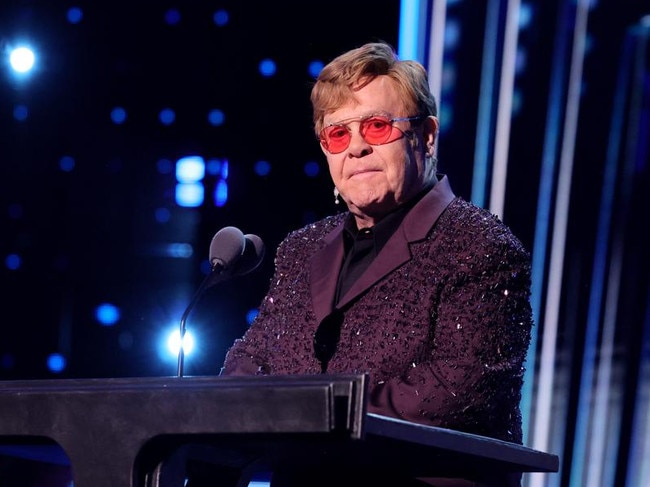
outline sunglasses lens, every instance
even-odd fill
[[[390,119],[383,117],[373,117],[362,121],[360,128],[360,131],[363,137],[369,144],[378,145],[387,142],[392,132],[392,123]]]
[[[333,125],[324,129],[321,133],[321,141],[326,149],[333,154],[342,152],[348,147],[351,137],[347,128],[342,125]]]

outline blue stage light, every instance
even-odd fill
[[[121,107],[115,107],[111,112],[111,120],[116,124],[120,124],[124,123],[127,117],[127,113],[125,109]]]
[[[267,161],[261,160],[256,163],[254,169],[256,174],[260,176],[266,176],[270,173],[271,169],[271,164]]]
[[[75,159],[70,156],[63,156],[59,161],[59,166],[62,171],[66,172],[70,172],[74,169],[75,165]]]
[[[320,170],[320,168],[319,164],[315,161],[310,161],[306,162],[303,169],[304,169],[305,174],[309,177],[315,177],[319,174]]]
[[[179,11],[176,9],[171,9],[167,10],[165,14],[165,22],[170,25],[175,25],[179,23],[181,19],[181,15]]]
[[[180,333],[179,329],[176,329],[169,333],[166,339],[166,351],[168,356],[175,358],[177,357],[181,346]],[[195,340],[192,332],[186,329],[183,340],[183,345],[184,355],[187,356],[191,354],[195,349]]]
[[[323,62],[319,60],[316,60],[309,63],[308,70],[310,76],[314,78],[318,77],[324,66]]]
[[[22,258],[17,254],[9,254],[5,259],[5,265],[8,269],[12,270],[16,270],[20,268],[22,264]]]
[[[27,106],[22,104],[21,104],[14,106],[13,114],[14,118],[19,121],[24,121],[28,118],[29,114],[29,110]]]
[[[226,204],[228,197],[228,183],[224,180],[219,180],[215,186],[214,195],[214,205],[218,207],[222,207]]]
[[[168,125],[172,124],[175,120],[176,115],[175,114],[174,110],[173,110],[169,108],[162,109],[159,115],[159,119],[163,125]]]
[[[48,356],[47,361],[47,366],[50,371],[55,373],[59,373],[63,371],[66,367],[67,363],[66,359],[61,354],[57,353],[53,353]]]
[[[269,59],[265,59],[260,62],[259,66],[259,70],[261,74],[265,77],[271,77],[276,73],[277,69],[276,64],[273,60]]]
[[[213,16],[213,20],[215,24],[216,25],[221,27],[227,24],[229,20],[229,15],[227,11],[223,9],[220,9],[215,12]]]
[[[121,315],[119,308],[112,304],[108,303],[105,303],[98,305],[95,311],[95,318],[101,325],[106,326],[112,326],[117,323],[120,319]]]
[[[179,183],[195,183],[201,181],[205,175],[205,163],[203,158],[199,156],[186,156],[177,160],[176,165],[176,178]]]
[[[198,207],[204,202],[204,188],[202,184],[198,183],[180,183],[176,185],[175,194],[175,199],[177,204],[182,207]]]
[[[68,21],[72,24],[78,24],[83,18],[83,12],[80,8],[76,7],[73,7],[67,10],[67,17]]]
[[[21,46],[11,50],[9,56],[10,67],[18,74],[25,74],[32,70],[36,61],[36,57],[34,51],[30,48],[26,46]]]
[[[214,126],[218,126],[222,125],[225,121],[225,115],[222,110],[216,109],[212,109],[208,114],[208,120],[210,124]]]

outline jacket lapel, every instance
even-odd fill
[[[336,308],[343,307],[384,277],[409,260],[411,256],[409,244],[424,239],[444,210],[455,197],[446,176],[442,176],[430,192],[426,194],[406,216],[401,224],[385,245],[373,263],[359,278],[341,299]],[[343,223],[325,237],[326,245],[313,256],[311,263],[311,290],[314,309],[318,323],[333,310],[333,302],[339,272],[331,272],[333,266],[339,268],[343,258],[343,241],[342,237]]]
[[[310,263],[311,273],[311,292],[313,307],[317,322],[320,323],[333,309],[333,304],[337,283],[338,273],[343,257],[344,251],[342,233],[343,229],[343,225],[339,225],[324,238],[325,246],[316,252],[312,258]]]

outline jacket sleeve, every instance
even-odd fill
[[[304,363],[309,359],[315,365],[312,344],[299,335],[291,332],[302,327],[305,321],[310,318],[308,287],[296,286],[297,281],[305,281],[302,250],[296,251],[296,238],[291,235],[278,246],[275,258],[275,270],[267,292],[261,303],[258,314],[241,338],[237,339],[227,352],[221,372],[222,375],[261,375],[286,373],[302,369],[311,365]]]
[[[263,299],[258,314],[241,338],[236,339],[227,352],[220,375],[265,375],[270,373],[270,364],[274,347],[270,335],[277,317],[275,310],[275,301],[273,296],[277,295],[282,282],[281,273],[276,270],[270,284],[269,290]]]
[[[509,441],[521,441],[521,419],[519,409],[525,357],[528,349],[532,322],[530,303],[530,272],[527,253],[520,249],[505,246],[467,258],[444,287],[431,312],[431,327],[433,335],[430,347],[420,362],[411,364],[402,374],[371,387],[368,408],[369,412],[432,425],[500,438]]]

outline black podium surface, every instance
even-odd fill
[[[302,467],[333,465],[361,470],[388,464],[396,473],[417,476],[451,476],[469,471],[476,478],[516,472],[557,472],[559,461],[557,456],[502,441],[440,428],[430,427],[365,413],[366,376],[362,375],[321,375],[312,376],[119,378],[115,379],[74,379],[0,382],[0,443],[8,453],[50,447],[55,444],[64,451],[73,469],[75,487],[162,487],[182,485],[177,477],[184,471],[176,465],[190,458],[225,467],[239,476],[237,486],[260,471],[283,471],[298,465]],[[61,460],[53,455],[52,462]]]

